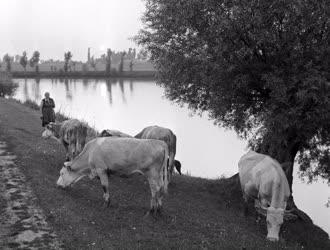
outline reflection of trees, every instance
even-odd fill
[[[88,88],[88,79],[84,78],[83,77],[83,81],[82,79],[84,90],[87,90]]]
[[[134,90],[133,81],[131,78],[129,85],[130,89],[131,96],[132,95],[133,95]]]
[[[126,104],[126,98],[125,94],[124,85],[123,79],[119,79],[119,84],[121,92],[122,98],[123,103]]]
[[[112,96],[112,83],[110,79],[106,79],[106,87],[108,92],[109,98],[109,102],[111,106],[113,101]]]
[[[36,78],[35,81],[34,96],[34,100],[36,101],[40,99],[41,98],[40,91],[40,78]]]
[[[67,99],[72,100],[72,94],[70,90],[69,81],[66,77],[64,81],[65,86],[66,96]]]
[[[27,80],[25,77],[24,81],[24,85],[23,92],[25,100],[28,100],[29,99],[28,88],[27,84]]]

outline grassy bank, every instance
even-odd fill
[[[228,179],[210,180],[186,176],[174,176],[173,182],[169,187],[169,193],[164,200],[164,211],[163,216],[157,219],[150,217],[144,219],[143,216],[149,207],[150,195],[149,185],[142,175],[127,179],[112,177],[110,183],[111,205],[108,209],[103,206],[102,189],[98,180],[83,179],[69,190],[63,190],[56,188],[55,184],[64,161],[65,155],[63,147],[54,141],[41,139],[42,130],[40,119],[40,112],[11,100],[0,98],[0,139],[7,141],[11,151],[17,155],[17,164],[23,171],[38,198],[39,205],[43,208],[49,223],[63,242],[66,249],[303,249],[330,249],[330,244],[328,236],[324,231],[311,223],[307,223],[301,220],[287,222],[282,226],[280,243],[273,243],[266,240],[266,224],[264,219],[257,224],[252,214],[246,218],[242,214],[242,205],[241,192],[236,178]],[[189,165],[182,168],[189,169]]]

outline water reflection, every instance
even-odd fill
[[[72,86],[72,82],[70,79],[70,83],[68,79],[65,79],[64,82],[65,86],[66,98],[72,101],[72,94],[70,88],[71,84]]]
[[[182,162],[183,172],[196,176],[215,178],[222,175],[229,176],[237,172],[237,161],[246,150],[246,143],[238,139],[235,133],[231,131],[226,131],[213,125],[205,116],[199,117],[189,115],[189,110],[173,105],[163,97],[163,89],[151,81],[123,80],[109,79],[99,80],[77,79],[73,80],[61,79],[41,79],[39,83],[33,79],[26,80],[22,79],[17,79],[19,86],[14,97],[21,100],[32,99],[40,104],[41,98],[40,94],[49,91],[56,103],[56,111],[60,110],[67,115],[84,120],[99,130],[106,128],[117,129],[132,135],[136,134],[147,126],[155,124],[166,127],[171,128],[177,136],[177,158]],[[329,186],[321,182],[309,185],[303,183],[295,177],[293,190],[296,203],[311,216],[316,223],[330,232],[330,210],[325,207],[329,192]]]
[[[107,79],[106,82],[106,88],[108,93],[109,99],[109,103],[111,106],[112,102],[112,84],[110,79]]]
[[[119,79],[119,84],[121,92],[122,100],[125,105],[127,103],[125,95],[124,82],[124,80],[123,79]]]

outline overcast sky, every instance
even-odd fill
[[[41,59],[62,59],[65,51],[70,50],[73,54],[73,59],[78,60],[86,60],[87,54],[87,48],[91,46],[91,54],[97,56],[105,52],[108,47],[115,50],[121,50],[137,46],[129,38],[135,35],[142,26],[140,19],[144,11],[144,0],[0,0],[0,53],[1,59],[6,52],[11,55],[20,54],[26,49],[29,58],[34,50],[39,50],[41,54]]]

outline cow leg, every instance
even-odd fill
[[[148,179],[151,191],[151,196],[150,211],[147,213],[150,214],[150,213],[155,215],[161,212],[162,204],[161,185],[160,181],[157,179],[160,179],[160,177],[157,178],[157,174],[149,176],[148,175]]]
[[[243,206],[243,213],[245,217],[248,215],[248,202],[249,200],[247,195],[245,194],[243,194],[243,201],[244,199]]]
[[[110,200],[109,185],[109,179],[108,175],[104,172],[97,175],[99,176],[101,183],[102,187],[104,194],[103,193],[103,198],[108,208],[110,204]]]

